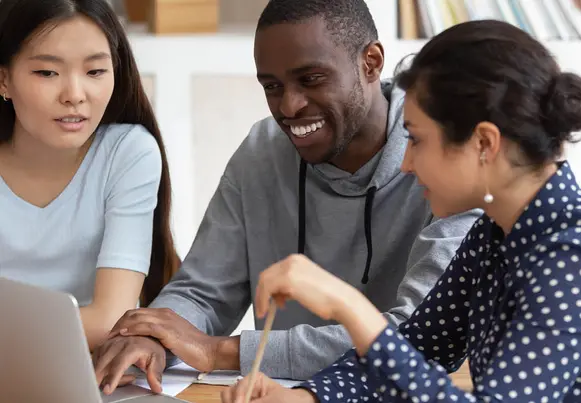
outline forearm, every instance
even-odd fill
[[[371,345],[377,338],[380,332],[386,328],[388,322],[384,315],[362,294],[352,287],[347,293],[342,295],[336,315],[336,320],[340,323],[344,325],[352,340],[352,342],[359,356],[365,355]]]
[[[107,339],[108,334],[115,324],[121,315],[112,314],[105,309],[101,309],[93,305],[89,305],[84,307],[80,308],[80,314],[85,334],[89,347],[90,351],[92,351]]]

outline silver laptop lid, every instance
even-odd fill
[[[15,282],[0,277],[0,389],[3,401],[9,402],[102,403],[79,313],[77,303],[72,296]]]

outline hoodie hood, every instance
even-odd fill
[[[361,280],[361,284],[367,284],[373,256],[372,216],[375,196],[378,190],[383,188],[402,173],[400,168],[407,140],[403,134],[402,110],[403,102],[403,91],[394,88],[390,81],[384,81],[382,85],[382,91],[388,102],[388,118],[386,138],[386,143],[382,149],[354,174],[343,171],[330,164],[320,164],[312,166],[312,170],[320,180],[325,181],[332,191],[342,196],[353,197],[365,197],[364,218],[364,230],[367,253],[363,274]],[[300,254],[305,254],[306,238],[306,190],[307,162],[300,160],[299,183],[298,229],[297,250]]]
[[[401,173],[400,169],[408,139],[403,135],[406,133],[403,127],[403,105],[405,92],[393,85],[392,80],[384,80],[381,84],[382,91],[388,102],[387,141],[381,150],[356,172],[352,174],[342,170],[329,163],[319,164],[311,166],[313,174],[328,185],[335,193],[344,196],[365,196],[371,188],[380,189],[387,185]]]

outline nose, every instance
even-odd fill
[[[401,171],[405,173],[410,174],[414,173],[413,162],[413,154],[412,156],[413,151],[411,149],[410,143],[408,142],[402,163],[400,169]]]
[[[81,104],[86,101],[86,93],[81,79],[77,77],[71,77],[66,83],[61,93],[61,103],[66,104],[70,104],[74,106]]]
[[[286,88],[283,94],[279,108],[280,112],[286,117],[291,118],[295,117],[302,109],[306,107],[308,103],[307,98],[303,92],[299,90],[292,88]]]

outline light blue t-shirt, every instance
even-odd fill
[[[45,208],[38,208],[15,195],[0,176],[0,276],[51,289],[72,293],[82,307],[92,301],[95,278],[97,268],[106,267],[131,270],[147,274],[149,269],[152,244],[153,213],[157,203],[157,195],[161,174],[161,153],[153,136],[140,125],[116,124],[99,127],[93,142],[76,174],[61,194]]]

